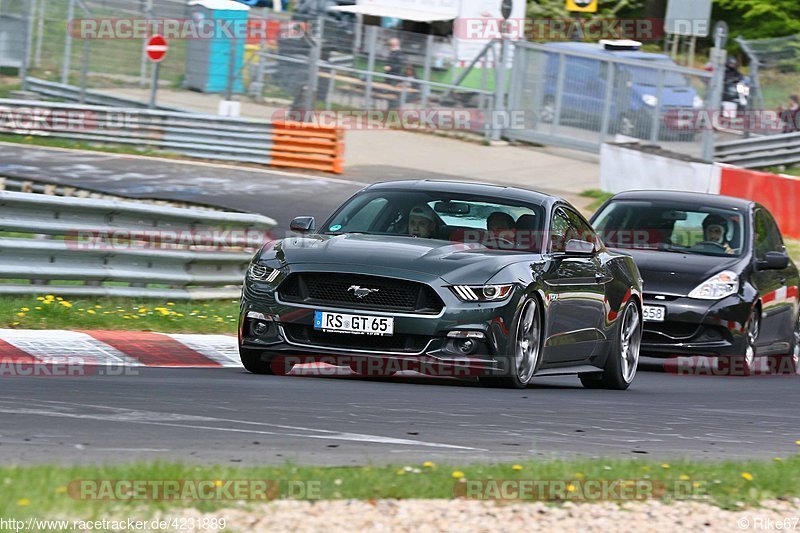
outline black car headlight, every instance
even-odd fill
[[[247,276],[250,281],[259,282],[271,283],[275,281],[281,272],[279,269],[274,269],[265,265],[254,263],[248,268]]]
[[[467,302],[489,302],[505,300],[511,294],[513,287],[512,283],[505,285],[482,285],[476,286],[458,285],[450,287],[451,291],[462,301]]]
[[[739,292],[739,276],[734,272],[728,271],[724,271],[704,281],[688,294],[690,298],[709,300],[718,300]]]

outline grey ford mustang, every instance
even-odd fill
[[[518,188],[428,180],[388,182],[369,186],[352,197],[318,228],[312,217],[297,217],[290,226],[295,235],[263,246],[248,269],[242,293],[239,333],[240,357],[246,369],[257,374],[281,374],[312,356],[366,374],[382,367],[387,375],[396,370],[449,369],[439,375],[472,375],[484,385],[525,388],[534,376],[567,374],[578,375],[584,387],[626,390],[635,378],[642,333],[642,291],[640,273],[630,256],[608,251],[585,219],[569,203],[555,197]]]

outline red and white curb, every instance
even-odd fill
[[[187,334],[175,334],[133,331],[120,331],[98,330],[88,331],[0,329],[0,363],[13,364],[83,365],[88,366],[212,368],[242,368],[236,337],[227,335]],[[332,366],[324,363],[299,364],[291,370],[290,375],[318,374],[320,369],[326,369],[325,375],[338,375],[345,376],[354,374],[349,368]]]

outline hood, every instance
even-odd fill
[[[349,265],[362,268],[363,273],[369,274],[371,269],[391,269],[422,273],[440,278],[449,283],[484,283],[503,268],[521,260],[530,260],[530,255],[491,250],[476,244],[463,244],[437,240],[400,236],[348,234],[335,236],[317,235],[284,239],[263,252],[260,259],[269,260],[273,256],[283,264]]]
[[[725,270],[730,270],[740,274],[739,264],[743,258],[731,258],[693,254],[684,254],[659,251],[629,250],[619,250],[632,256],[639,269],[644,282],[643,287],[645,293],[681,296],[686,296],[696,287],[711,277]]]

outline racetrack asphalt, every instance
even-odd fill
[[[176,369],[136,368],[132,375],[72,377],[6,377],[0,379],[0,461],[5,464],[125,462],[142,459],[169,459],[193,462],[231,464],[259,464],[292,461],[319,465],[412,464],[427,460],[456,463],[585,457],[676,459],[769,458],[797,454],[800,423],[797,407],[799,382],[796,376],[731,377],[681,376],[656,372],[640,372],[633,387],[625,392],[585,390],[575,377],[542,377],[526,390],[484,389],[472,382],[430,378],[369,379],[324,377],[256,376],[239,369]]]

